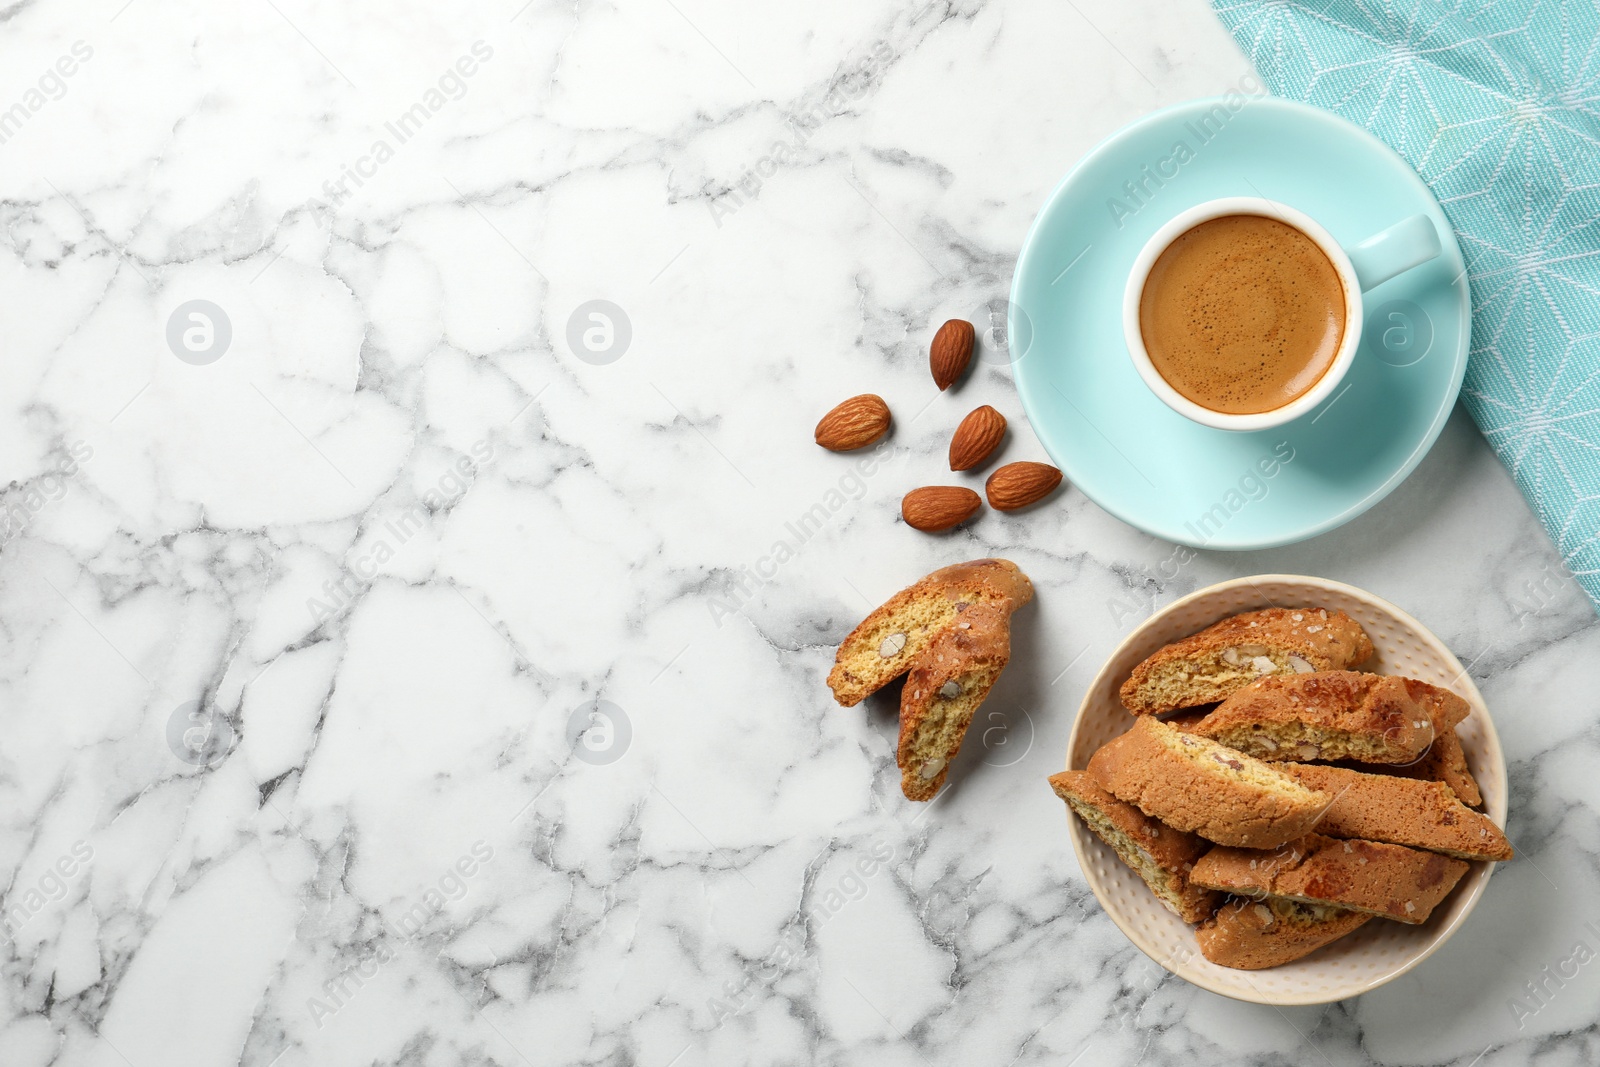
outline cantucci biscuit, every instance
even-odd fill
[[[1088,769],[1111,794],[1175,828],[1222,844],[1269,849],[1302,836],[1315,825],[1330,798],[1270,765],[1203,737],[1183,732],[1152,717],[1143,717],[1127,732],[1103,746],[1092,757]]]
[[[1164,904],[1186,922],[1198,922],[1213,914],[1221,895],[1191,885],[1188,874],[1197,860],[1214,846],[1196,835],[1175,830],[1111,795],[1087,771],[1066,771],[1049,777],[1053,789],[1080,819],[1144,880]]]
[[[1228,902],[1195,932],[1202,955],[1216,965],[1237,969],[1257,970],[1275,967],[1298,960],[1369,922],[1371,915],[1328,906],[1305,904],[1279,898],[1259,900],[1239,899]]]
[[[907,672],[934,640],[959,624],[961,614],[975,605],[989,606],[1007,614],[1031,600],[1034,592],[1028,578],[1015,564],[1003,559],[984,559],[942,568],[903,590],[866,617],[842,642],[827,681],[839,704],[850,707]]]
[[[1468,707],[1464,700],[1452,692],[1417,680],[1347,671],[1329,671],[1263,678],[1234,693],[1191,730],[1265,760],[1356,760],[1369,763],[1400,764],[1415,762],[1427,752],[1437,736],[1449,733]]]
[[[949,762],[957,755],[976,708],[981,705],[1010,658],[1009,613],[989,606],[975,605],[963,612],[955,625],[937,636],[911,667],[901,694],[900,729],[896,761],[902,772],[902,791],[909,800],[930,801],[947,778]]]
[[[1434,851],[1460,859],[1501,861],[1513,858],[1513,850],[1501,829],[1486,816],[1467,808],[1444,783],[1361,772],[1334,766],[1286,763],[1277,765],[1308,787],[1322,791],[1331,799],[1326,812],[1316,830],[1328,836],[1386,842]]]
[[[1345,612],[1314,608],[1269,608],[1227,618],[1198,633],[1160,649],[1136,667],[1119,692],[1124,706],[1133,714],[1153,714],[1224,700],[1237,690],[1267,675],[1350,669],[1372,656],[1374,646],[1360,626]]]
[[[1398,845],[1361,840],[1342,840],[1314,833],[1270,851],[1221,847],[1211,850],[1195,864],[1191,877],[1196,885],[1254,899],[1272,895],[1307,904],[1335,906],[1412,924],[1422,924],[1468,870],[1466,861]]]
[[[1481,807],[1483,803],[1481,791],[1469,768],[1459,737],[1453,729],[1440,734],[1426,753],[1416,761],[1402,765],[1363,765],[1352,768],[1356,770],[1438,782],[1447,785],[1461,801],[1471,807]]]

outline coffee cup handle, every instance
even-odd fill
[[[1403,220],[1354,246],[1346,251],[1362,291],[1368,291],[1402,273],[1431,260],[1441,254],[1442,247],[1435,224],[1427,214],[1418,214]]]

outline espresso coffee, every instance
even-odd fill
[[[1144,345],[1157,372],[1181,395],[1204,408],[1227,414],[1254,414],[1278,409],[1310,390],[1334,363],[1346,329],[1345,290],[1336,268],[1317,243],[1297,228],[1273,218],[1242,213],[1201,222],[1179,236],[1157,258],[1143,287],[1138,318]]]

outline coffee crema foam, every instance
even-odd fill
[[[1345,288],[1332,262],[1314,241],[1296,227],[1266,216],[1244,214],[1219,217],[1199,224],[1179,235],[1156,259],[1140,295],[1139,322],[1144,345],[1157,372],[1182,396],[1208,409],[1227,414],[1253,414],[1279,409],[1309,391],[1329,369],[1338,353],[1346,327]]]

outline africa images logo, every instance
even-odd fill
[[[723,221],[758,196],[765,180],[772,178],[783,167],[794,161],[825,122],[847,111],[851,103],[861,97],[878,82],[896,54],[886,41],[878,41],[873,45],[870,55],[848,68],[830,83],[820,100],[788,116],[786,122],[791,139],[774,141],[768,153],[749,166],[722,193],[711,196],[706,200],[712,219],[720,230]]]
[[[1120,191],[1122,195],[1109,197],[1105,203],[1112,222],[1121,230],[1126,219],[1143,209],[1167,183],[1179,177],[1183,167],[1194,160],[1201,149],[1221,134],[1232,118],[1246,107],[1251,100],[1266,96],[1266,90],[1253,75],[1246,75],[1212,107],[1195,120],[1185,122],[1182,127],[1189,136],[1176,140],[1165,154],[1141,166],[1137,174],[1122,184]]]
[[[470,54],[463,54],[451,65],[445,68],[411,105],[383,124],[384,135],[377,137],[365,152],[349,163],[341,163],[338,175],[325,180],[321,186],[326,202],[314,199],[308,202],[311,207],[338,210],[353,194],[352,185],[358,190],[377,176],[382,168],[397,156],[398,150],[414,138],[448,105],[465,97],[469,91],[469,82],[494,56],[494,48],[481,39],[470,45]]]

